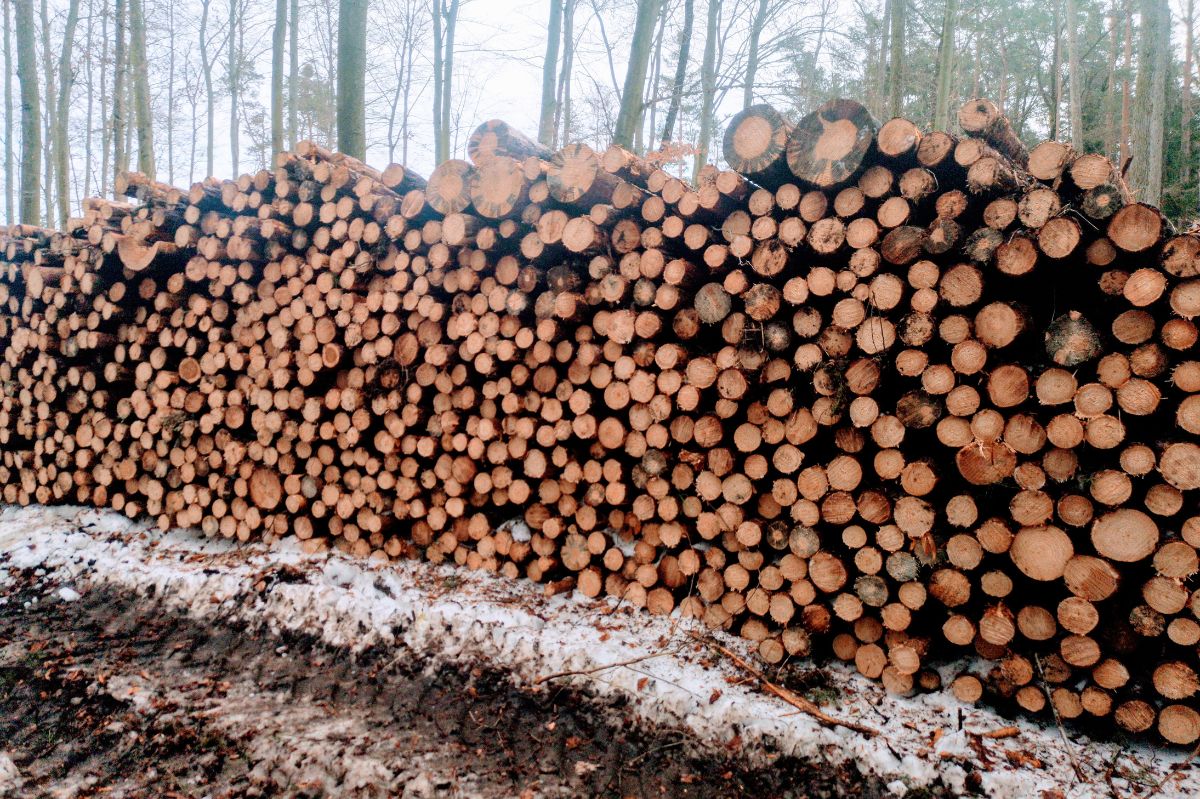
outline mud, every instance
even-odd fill
[[[0,797],[267,797],[754,797],[893,796],[885,784],[852,770],[819,768],[785,757],[766,768],[751,768],[739,755],[736,737],[723,757],[702,753],[688,736],[670,729],[636,729],[617,708],[598,708],[586,695],[552,686],[536,694],[516,690],[500,673],[433,669],[381,649],[355,655],[321,645],[315,638],[281,637],[228,620],[204,623],[164,610],[155,600],[93,589],[66,602],[56,587],[40,584],[37,575],[24,573],[5,592],[0,617]]]

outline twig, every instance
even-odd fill
[[[1087,782],[1076,758],[1071,744],[1066,734],[1057,708],[1054,704],[1053,699],[1046,688],[1046,681],[1039,655],[1035,654],[1034,660],[1038,670],[1043,689],[1046,693],[1059,732],[1064,744],[1065,749],[1077,778],[1081,782]]]
[[[672,654],[674,650],[649,654],[623,661],[603,665],[588,669],[565,671],[537,678],[533,684],[538,685],[551,680],[568,676],[589,675],[613,668],[623,667],[665,655]]]
[[[1183,772],[1200,753],[1200,742],[1193,749],[1185,760],[1177,764],[1154,785],[1150,792],[1142,799],[1150,799],[1160,792],[1167,782],[1175,778]]]
[[[820,722],[829,726],[840,726],[873,737],[879,735],[879,731],[856,722],[841,720],[829,715],[813,702],[781,686],[774,684],[761,672],[735,653],[714,641],[703,639],[693,634],[697,638],[722,654],[740,668],[749,673],[759,681],[764,689],[801,711],[811,716]]]

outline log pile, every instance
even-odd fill
[[[618,146],[601,152],[576,143],[554,153],[498,120],[479,126],[463,159],[441,163],[427,181],[398,164],[381,171],[307,142],[269,170],[179,190],[131,173],[119,187],[130,203],[91,199],[65,232],[10,225],[0,244],[0,494],[6,503],[82,502],[238,540],[287,536],[376,558],[425,556],[688,617],[750,638],[768,663],[828,651],[900,694],[939,687],[937,661],[971,652],[992,664],[952,682],[960,699],[988,696],[1034,713],[1089,719],[1185,745],[1200,739],[1200,592],[1195,590],[1200,542],[1200,359],[1195,358],[1200,297],[1200,234],[1175,234],[1157,209],[1135,201],[1108,159],[1049,141],[1027,152],[995,105],[975,99],[960,110],[961,137],[896,119],[879,126],[857,102],[832,101],[794,124],[766,105],[740,112],[725,134],[726,171],[706,166],[693,186]]]

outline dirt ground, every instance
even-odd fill
[[[81,596],[40,584],[37,575],[24,572],[6,591],[0,609],[0,797],[376,797],[796,797],[893,796],[879,780],[850,771],[813,768],[784,757],[766,769],[749,768],[733,748],[724,759],[697,755],[690,738],[671,730],[639,731],[612,709],[598,710],[576,692],[551,688],[535,694],[520,692],[495,672],[430,671],[380,650],[354,656],[322,645],[315,638],[279,637],[230,622],[203,623],[163,610],[155,601],[93,589]]]

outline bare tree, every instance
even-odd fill
[[[672,135],[680,109],[684,88],[694,21],[694,0],[684,0],[684,14],[683,25],[680,35],[680,48],[669,103],[660,138],[660,142],[664,144],[671,141]]]
[[[87,98],[85,124],[83,185],[79,196],[85,198],[91,195],[91,182],[93,162],[92,146],[93,136],[94,108],[94,80],[92,55],[95,14],[95,0],[88,0],[88,9],[85,47],[87,56],[84,60],[84,68]]]
[[[570,140],[571,120],[571,89],[575,50],[574,27],[574,16],[578,0],[565,0],[564,5],[563,24],[562,65],[559,75],[554,123],[556,134],[556,141],[565,143]],[[557,136],[558,130],[561,130],[561,137]]]
[[[1066,11],[1068,78],[1069,103],[1068,108],[1071,131],[1071,141],[1076,150],[1082,151],[1084,142],[1083,133],[1080,65],[1077,36],[1078,18],[1075,0],[1066,0]]]
[[[948,129],[950,120],[950,98],[953,81],[954,68],[955,38],[958,7],[958,0],[946,0],[941,35],[939,44],[935,104],[933,123],[935,128]]]
[[[903,105],[905,74],[905,50],[906,0],[890,0],[891,8],[890,52],[888,75],[889,90],[888,95],[888,114],[893,117],[901,116],[903,112]]]
[[[547,32],[547,41],[542,73],[542,90],[539,122],[538,141],[548,146],[553,146],[555,135],[555,115],[557,88],[557,74],[563,10],[562,0],[550,0],[550,8]]]
[[[283,74],[285,41],[287,24],[288,0],[276,0],[272,45],[271,121],[271,144],[273,156],[282,151],[284,144],[283,98],[284,82]]]
[[[153,139],[153,122],[150,104],[150,96],[146,58],[146,36],[143,0],[129,0],[130,22],[130,67],[133,86],[138,148],[138,170],[146,175],[152,180],[156,178],[155,157]]]
[[[298,114],[297,102],[299,75],[299,0],[290,0],[289,19],[290,56],[288,87],[288,113],[289,117],[288,128],[291,149],[295,149],[298,141],[297,113]]]
[[[15,25],[17,52],[17,71],[20,83],[21,103],[21,127],[22,137],[20,222],[36,225],[41,222],[40,201],[41,153],[40,107],[33,7],[33,0],[15,0]]]
[[[175,16],[176,8],[174,4],[167,4],[168,46],[167,107],[173,110],[175,105],[176,46],[176,20]],[[174,117],[172,113],[166,123],[168,182],[173,184],[175,175],[174,148]]]
[[[767,19],[769,4],[769,0],[758,0],[758,5],[753,19],[748,42],[748,52],[745,79],[743,90],[743,108],[749,108],[754,103],[754,87],[758,69],[760,41]]]
[[[209,14],[212,0],[201,0],[202,11],[199,29],[199,45],[201,56],[201,68],[204,81],[206,98],[206,167],[205,176],[211,176],[214,172],[214,138],[215,96],[212,73],[216,58],[209,58],[209,34],[208,30]],[[117,0],[118,4],[123,0]]]
[[[70,102],[74,79],[71,58],[76,29],[79,17],[79,0],[70,0],[58,70],[60,81],[57,112],[57,122],[53,130],[56,184],[55,188],[58,204],[58,224],[65,229],[70,211],[70,198],[69,175],[70,154],[68,137]]]
[[[125,101],[126,97],[125,84],[126,58],[125,39],[125,0],[115,0],[115,58],[113,92],[112,136],[114,147],[113,169],[116,176],[128,170],[128,155],[125,145],[126,138],[125,129],[127,124]],[[203,0],[207,5],[210,0]]]
[[[439,162],[450,159],[450,143],[452,84],[455,33],[460,4],[460,0],[433,0],[432,9],[434,32],[434,120],[435,158]]]
[[[44,176],[42,183],[45,214],[44,225],[51,226],[54,215],[54,199],[56,159],[53,150],[57,113],[56,64],[51,45],[51,24],[47,0],[42,0],[40,17],[42,40],[41,44],[42,70],[45,81],[45,91],[41,122],[43,129],[42,139]]]
[[[13,100],[12,89],[11,22],[8,2],[3,2],[4,48],[5,71],[4,76],[5,126],[5,151],[4,155],[5,165],[5,219],[10,222],[15,219],[14,188],[15,164],[12,144],[13,138]]]
[[[365,106],[364,102],[366,39],[367,0],[340,0],[338,38],[337,97],[337,115],[338,147],[342,152],[360,159],[365,158]]]
[[[1183,22],[1184,26],[1184,55],[1182,85],[1182,114],[1180,136],[1181,180],[1186,183],[1191,178],[1192,136],[1193,112],[1191,91],[1194,53],[1193,48],[1194,27],[1195,23],[1194,0],[1187,0]]]
[[[693,172],[693,183],[701,169],[707,162],[710,142],[713,134],[716,86],[717,35],[721,14],[722,0],[708,0],[706,35],[701,74],[702,91],[700,115],[700,131]]]
[[[661,8],[661,0],[638,0],[637,14],[626,75],[613,139],[616,144],[629,148],[633,146],[633,140],[640,123],[644,106],[644,87],[656,22]]]
[[[228,0],[228,24],[227,39],[228,51],[227,78],[230,101],[230,155],[233,173],[237,174],[239,170],[239,157],[240,153],[239,138],[240,128],[239,105],[240,71],[241,61],[240,42],[242,30],[240,23],[240,0]]]

